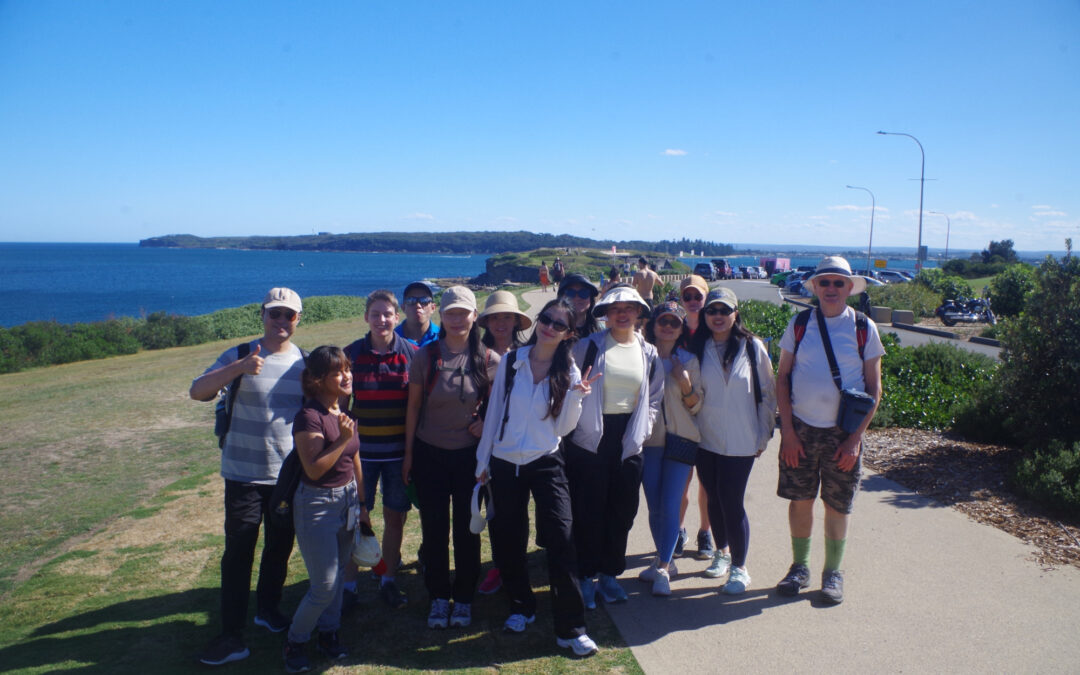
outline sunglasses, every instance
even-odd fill
[[[732,314],[735,310],[725,305],[712,305],[705,310],[705,314],[708,316],[713,316],[717,315],[728,316]]]
[[[683,302],[697,302],[703,300],[703,296],[699,293],[687,293],[682,296]]]
[[[537,322],[545,326],[549,326],[553,330],[558,333],[562,333],[568,331],[570,327],[569,325],[561,321],[556,320],[545,314],[542,313],[537,316]]]
[[[575,298],[584,299],[589,298],[592,294],[588,289],[580,288],[577,289],[569,288],[561,291],[561,294],[569,298]]]
[[[289,321],[293,321],[297,315],[296,311],[285,309],[273,308],[266,311],[272,320],[277,320],[284,317]]]
[[[660,327],[676,329],[683,327],[683,322],[676,317],[668,315],[657,319],[655,324]]]
[[[848,283],[847,280],[841,279],[835,279],[831,280],[827,279],[819,279],[814,281],[814,285],[826,288],[831,286],[837,288],[843,288]]]
[[[421,307],[425,307],[433,302],[433,298],[429,297],[424,297],[415,296],[411,297],[404,298],[404,305],[420,305]]]

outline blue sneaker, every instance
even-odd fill
[[[685,528],[680,528],[677,539],[673,555],[679,557],[683,556],[688,538],[687,532]]]
[[[580,580],[580,586],[584,602],[584,605],[587,610],[596,610],[596,605],[595,597],[596,591],[596,582],[590,578],[584,578]]]
[[[625,591],[614,577],[601,573],[598,577],[598,583],[597,588],[602,598],[606,603],[610,604],[626,602],[628,597]]]

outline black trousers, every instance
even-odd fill
[[[521,466],[496,458],[491,459],[491,483],[494,505],[494,517],[490,525],[492,547],[510,600],[510,613],[531,616],[536,613],[536,600],[529,579],[526,556],[529,535],[527,513],[530,492],[535,500],[538,531],[543,529],[556,637],[569,639],[585,634],[584,602],[578,582],[576,557],[572,536],[572,514],[569,490],[562,453],[558,451]]]
[[[426,443],[417,438],[414,442],[414,450],[411,474],[416,486],[422,530],[422,554],[426,587],[431,599],[452,599],[458,603],[471,603],[479,580],[480,570],[480,538],[469,530],[472,491],[475,484],[476,445],[450,450],[439,448]],[[455,573],[453,585],[450,580],[449,547],[452,520]]]
[[[628,536],[638,509],[644,460],[640,453],[622,460],[622,440],[631,415],[603,415],[604,432],[596,452],[591,452],[566,440],[566,469],[569,482],[572,506],[574,539],[581,578],[590,578],[600,573],[615,577],[625,571],[626,563],[625,558]]]
[[[264,524],[264,543],[256,592],[257,611],[278,610],[294,540],[293,526],[271,526],[268,509],[274,486],[225,480],[225,548],[221,561],[221,605],[223,634],[240,638],[246,623],[252,570],[260,526]]]

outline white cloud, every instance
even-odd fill
[[[687,151],[680,149],[665,149],[662,154],[666,156],[684,156],[688,154]]]
[[[410,220],[435,221],[435,217],[431,214],[420,212],[416,212],[406,216],[405,219]]]
[[[723,217],[733,218],[738,216],[738,214],[733,212],[721,211],[714,211],[714,215],[718,216]]]
[[[1045,210],[1049,210],[1053,209],[1053,207],[1048,205],[1032,205],[1030,208],[1033,210],[1040,211]]]
[[[1032,215],[1036,217],[1067,217],[1067,212],[1052,210],[1046,211],[1039,211]]]

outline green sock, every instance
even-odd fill
[[[824,569],[829,570],[839,570],[844,556],[846,539],[833,540],[825,538],[825,548],[826,552]]]
[[[811,547],[811,537],[801,538],[791,537],[793,556],[793,563],[809,566]]]

